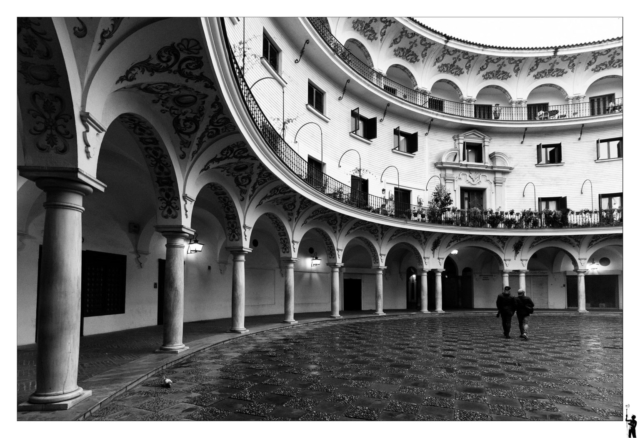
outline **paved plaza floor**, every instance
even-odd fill
[[[622,420],[622,315],[569,316],[561,314],[531,316],[530,341],[518,338],[517,320],[513,339],[503,339],[499,320],[494,315],[455,315],[401,316],[321,322],[288,327],[245,336],[195,354],[176,366],[158,373],[95,412],[87,420],[223,420],[525,420]],[[170,389],[161,387],[162,375],[174,381]]]

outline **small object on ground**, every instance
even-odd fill
[[[173,382],[165,376],[163,374],[162,379],[162,386],[166,388],[170,388]]]

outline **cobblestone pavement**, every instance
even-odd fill
[[[121,396],[88,419],[93,420],[389,420],[622,420],[622,316],[567,317],[558,315],[531,317],[531,340],[502,338],[499,319],[487,316],[426,318],[413,317],[355,320],[299,326],[247,336],[197,354],[164,374],[174,382],[171,388],[161,388],[161,373]]]

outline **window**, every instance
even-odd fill
[[[309,81],[308,88],[308,104],[320,113],[324,115],[324,93],[310,82]]]
[[[567,202],[566,197],[551,197],[547,198],[538,198],[538,207],[539,211],[546,210],[562,210],[567,208]]]
[[[351,111],[351,132],[361,137],[369,140],[373,139],[377,137],[377,124],[376,117],[371,118],[367,118],[359,114],[359,107]]]
[[[461,209],[468,210],[472,208],[476,208],[482,210],[484,209],[484,199],[485,189],[479,189],[461,188]]]
[[[549,118],[549,103],[537,103],[535,104],[527,104],[527,120],[543,120]]]
[[[444,112],[444,100],[438,98],[430,97],[428,99],[428,108],[437,111]]]
[[[418,152],[418,133],[409,134],[400,130],[400,126],[394,130],[394,150],[397,150],[401,152],[411,153],[412,154]]]
[[[612,194],[603,194],[599,195],[600,205],[601,210],[612,209],[617,209],[622,208],[623,194],[621,193],[616,193]]]
[[[489,105],[476,104],[475,106],[474,104],[474,118],[481,119],[492,119],[492,107],[493,106]]]
[[[263,56],[269,65],[279,74],[279,55],[280,51],[275,45],[268,35],[267,36],[266,31],[263,35]]]
[[[590,108],[590,112],[592,116],[597,115],[605,114],[609,113],[608,109],[610,104],[615,102],[615,94],[610,94],[591,97],[589,98]]]
[[[82,251],[82,260],[81,301],[81,312],[83,317],[118,314],[125,314],[126,267],[127,259],[125,255],[112,254],[92,251]]]
[[[411,196],[411,190],[401,189],[397,188],[394,188],[395,210],[395,216],[401,218],[403,217],[407,219],[411,217],[411,206],[410,202]]]
[[[597,140],[597,159],[602,160],[618,158],[622,158],[623,146],[623,142],[622,138],[612,138],[614,139]]]
[[[368,180],[352,175],[351,178],[351,200],[353,204],[360,208],[367,208],[368,204]]]
[[[539,144],[537,147],[537,164],[557,164],[562,163],[562,155],[561,144],[552,144],[546,145]]]
[[[383,88],[384,90],[389,93],[395,96],[396,94],[397,96],[397,89],[392,87],[385,84],[384,83]]]
[[[324,186],[323,169],[323,163],[309,156],[308,158],[307,173],[307,182],[314,187],[321,190]]]
[[[464,142],[463,149],[463,161],[474,163],[484,163],[483,150],[483,145],[480,143],[474,143]]]

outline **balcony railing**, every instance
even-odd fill
[[[622,221],[621,210],[587,213],[572,213],[563,219],[559,219],[560,212],[549,212],[495,213],[489,211],[463,210],[427,213],[427,209],[422,206],[399,202],[383,197],[379,197],[350,187],[313,167],[292,148],[288,145],[263,112],[256,100],[242,73],[242,69],[235,56],[229,41],[224,20],[220,20],[223,31],[225,42],[235,79],[247,110],[256,126],[271,150],[296,176],[320,193],[344,204],[376,214],[396,218],[405,221],[416,221],[455,226],[509,228],[542,228],[620,226]],[[496,222],[495,215],[500,216],[502,222]],[[506,219],[515,219],[514,224]]]
[[[623,98],[600,97],[587,102],[559,105],[501,106],[483,105],[450,101],[432,96],[424,91],[420,91],[407,87],[392,80],[381,74],[359,59],[340,43],[325,25],[322,19],[311,16],[308,20],[320,36],[331,49],[336,54],[352,69],[362,77],[375,86],[394,96],[414,105],[433,111],[463,117],[477,119],[509,121],[536,121],[563,120],[621,113],[623,109]]]

